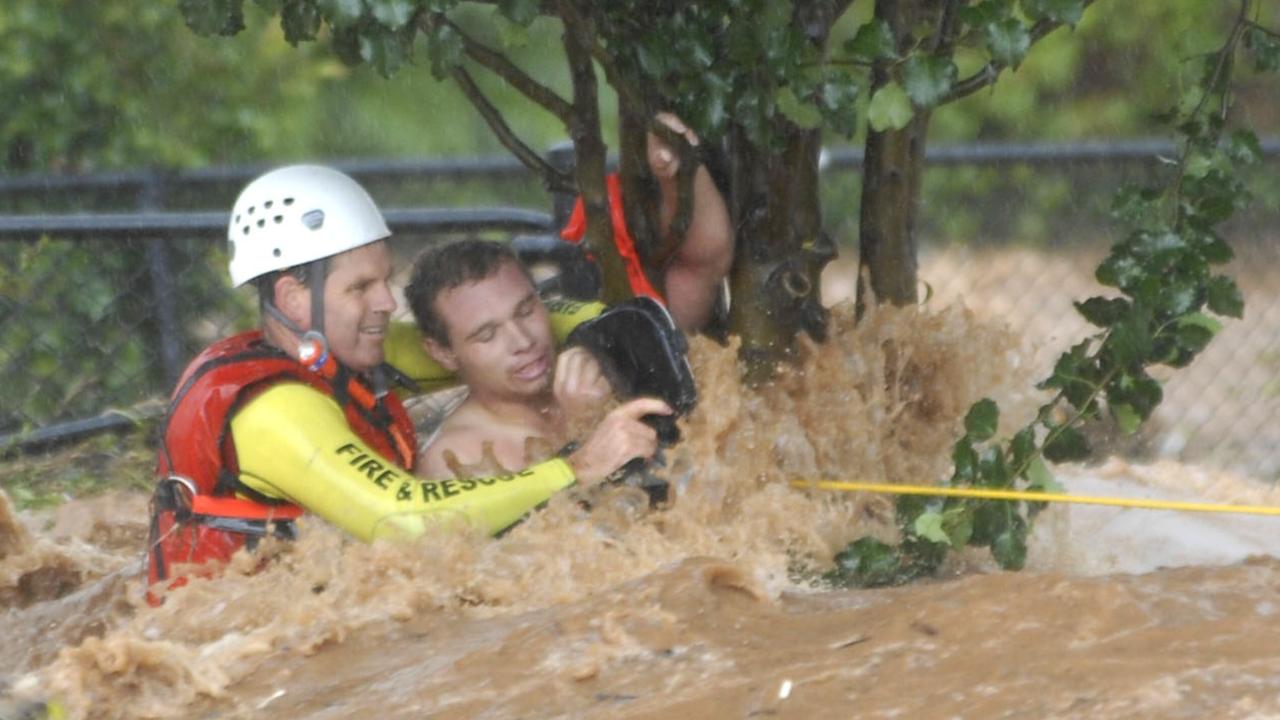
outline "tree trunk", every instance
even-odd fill
[[[729,329],[742,339],[741,356],[747,366],[747,378],[755,382],[770,377],[776,364],[792,355],[796,335],[801,329],[818,339],[825,339],[826,313],[820,302],[820,273],[835,254],[833,245],[821,226],[821,208],[818,190],[818,156],[821,140],[821,132],[791,127],[784,151],[758,147],[737,130],[730,137],[731,188],[729,209],[736,224],[737,255],[731,274],[732,303]]]
[[[599,264],[602,272],[602,299],[610,304],[622,301],[632,296],[624,265],[615,245],[605,182],[606,148],[601,132],[595,71],[590,52],[593,30],[587,17],[581,13],[571,0],[560,0],[560,13],[564,26],[563,41],[573,85],[573,109],[570,133],[575,152],[575,179],[583,201],[587,225],[585,242]]]
[[[900,130],[869,131],[865,146],[859,240],[860,251],[857,305],[860,317],[869,291],[877,302],[890,302],[898,306],[917,303],[917,253],[915,227],[918,212],[929,111],[917,108],[915,114],[907,126]],[[901,47],[922,10],[916,3],[898,0],[876,0],[875,17],[887,23]],[[877,60],[873,67],[871,95],[891,81],[890,60]],[[870,288],[863,287],[869,276]]]
[[[918,112],[906,128],[897,131],[869,132],[866,143],[861,202],[858,306],[860,315],[867,294],[866,279],[870,279],[870,293],[877,302],[889,302],[899,306],[917,303],[917,265],[916,222],[918,215],[928,113]]]
[[[805,130],[779,118],[773,130],[782,143],[759,146],[740,128],[731,129],[729,144],[731,187],[729,207],[735,226],[736,255],[730,278],[732,300],[729,322],[730,332],[739,336],[747,381],[759,382],[771,377],[778,362],[789,358],[794,352],[796,336],[803,330],[818,341],[826,338],[827,312],[821,303],[820,284],[822,269],[836,254],[834,244],[822,228],[818,162],[822,139],[821,130]],[[839,3],[818,0],[795,3],[792,19],[816,49],[825,48],[831,26],[843,10]]]

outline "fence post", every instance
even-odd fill
[[[160,237],[152,237],[146,240],[146,253],[152,293],[152,302],[158,325],[158,343],[162,368],[165,378],[165,391],[174,386],[180,378],[182,357],[181,338],[175,309],[176,295],[174,291],[169,259],[165,239]],[[142,184],[139,200],[140,209],[147,212],[158,212],[164,205],[164,191],[160,176],[151,170]]]

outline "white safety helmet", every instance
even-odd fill
[[[233,286],[238,287],[259,276],[324,258],[386,238],[390,232],[381,213],[367,192],[349,176],[331,168],[308,165],[296,165],[277,169],[260,176],[245,187],[234,204],[228,230],[230,259],[229,268]]]

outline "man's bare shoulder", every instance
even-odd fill
[[[477,403],[466,402],[447,418],[437,434],[428,444],[423,453],[423,472],[430,477],[447,477],[462,474],[471,475],[517,471],[548,455],[539,444],[542,435],[538,428],[530,426],[510,417],[495,416]]]
[[[454,474],[445,457],[447,453],[451,454],[456,462],[470,464],[479,460],[485,438],[485,425],[473,406],[465,403],[446,417],[423,451],[423,470],[427,477],[448,477]]]

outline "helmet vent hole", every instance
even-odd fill
[[[274,223],[278,224],[282,223],[283,219],[283,215],[275,215],[273,218]]]
[[[242,233],[247,236],[250,232],[250,227],[249,225],[245,225],[242,229]]]
[[[283,254],[280,248],[274,248],[272,252],[274,257],[279,257]]]
[[[286,206],[291,206],[294,202],[294,198],[290,197],[286,197],[285,199],[284,197],[283,204]]]
[[[249,215],[253,215],[255,211],[255,206],[251,206],[247,208],[247,212]]]
[[[237,214],[234,219],[234,223],[239,224],[241,219],[241,215]]]
[[[304,225],[312,231],[318,230],[323,227],[325,216],[323,210],[316,209],[308,212],[303,215],[301,219]]]
[[[266,220],[267,219],[263,218],[258,220],[256,224],[259,228],[263,228],[265,226]]]
[[[274,201],[269,200],[264,203],[264,209],[269,209],[273,206],[274,202]]]

